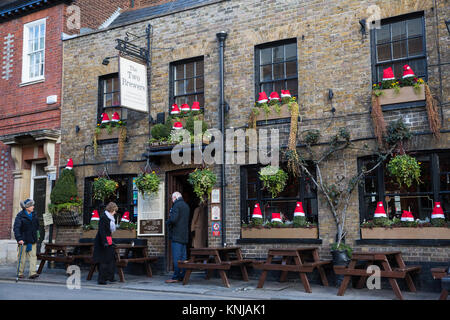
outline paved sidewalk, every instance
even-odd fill
[[[206,300],[208,296],[230,297],[234,299],[281,300],[395,300],[396,298],[390,286],[385,286],[380,290],[358,289],[348,288],[343,297],[336,296],[338,290],[335,286],[326,287],[316,284],[311,285],[312,293],[305,293],[300,280],[281,283],[274,281],[266,281],[263,289],[256,289],[258,280],[252,279],[247,282],[230,278],[231,288],[223,287],[220,277],[213,277],[209,280],[204,280],[205,272],[192,273],[189,283],[183,287],[182,283],[168,284],[164,282],[170,275],[155,274],[150,279],[144,275],[138,275],[125,274],[125,283],[118,282],[108,284],[108,287],[125,290],[138,290],[160,292],[185,293],[203,295]],[[35,280],[24,279],[18,280],[22,282],[66,284],[68,278],[65,274],[64,269],[49,269],[46,264],[40,277]],[[417,294],[402,290],[405,300],[435,300],[439,299],[439,293],[418,291]],[[17,265],[0,265],[0,280],[15,281]],[[91,287],[105,287],[97,284],[97,272],[91,281],[86,281],[88,270],[81,269],[81,286]],[[28,273],[28,266],[26,266],[26,276]]]

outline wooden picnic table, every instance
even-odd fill
[[[65,242],[59,243],[45,243],[45,252],[37,254],[37,258],[41,260],[37,273],[41,274],[46,261],[50,261],[61,262],[65,263],[66,269],[67,271],[68,266],[78,259],[82,259],[86,262],[89,262],[90,258],[92,257],[94,245],[93,243]],[[69,248],[73,248],[73,250],[69,250]]]
[[[320,260],[317,247],[299,247],[301,248],[281,249],[275,248],[273,249],[269,249],[267,259],[265,262],[254,262],[254,268],[263,270],[259,280],[257,288],[262,288],[266,279],[268,271],[281,271],[280,283],[286,281],[287,279],[288,272],[298,272],[306,292],[311,293],[311,288],[306,274],[311,273],[316,269],[318,270],[323,285],[328,287],[328,282],[324,271],[323,266],[331,264],[331,260]]]
[[[152,271],[150,265],[151,262],[155,262],[157,259],[157,257],[148,256],[148,249],[146,245],[120,244],[114,245],[115,253],[116,265],[119,276],[120,282],[124,282],[125,280],[123,269],[127,266],[129,262],[138,263],[143,263],[145,267],[146,273],[148,277],[152,277]],[[87,280],[91,280],[94,273],[98,265],[91,260],[91,265],[90,270],[88,274]]]
[[[443,278],[447,276],[447,267],[438,267],[436,268],[432,268],[431,271],[433,278],[434,279],[438,280]],[[439,299],[442,300],[446,300],[448,296],[448,291],[444,288],[442,288],[441,294]]]
[[[232,266],[239,266],[241,271],[242,277],[244,281],[249,281],[246,265],[252,263],[252,260],[244,259],[240,247],[236,246],[237,247],[211,248],[190,248],[190,258],[185,261],[178,261],[179,268],[186,269],[185,275],[183,281],[183,285],[187,284],[188,281],[193,270],[207,270],[206,279],[209,279],[213,272],[217,269],[225,287],[230,287],[229,281],[227,276],[225,270],[229,270]]]
[[[400,251],[389,251],[387,252],[353,252],[351,260],[348,266],[334,266],[335,274],[344,275],[344,279],[342,282],[337,295],[343,296],[352,276],[360,276],[360,278],[356,288],[362,288],[370,274],[367,273],[367,267],[371,265],[381,265],[380,276],[388,279],[391,286],[396,296],[401,300],[403,300],[403,296],[401,292],[396,279],[405,279],[408,287],[411,292],[417,292],[411,277],[411,273],[421,271],[421,266],[406,266],[404,262]],[[364,262],[364,268],[359,268],[356,266],[358,262]]]

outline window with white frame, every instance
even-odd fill
[[[45,39],[46,19],[42,19],[31,22],[24,25],[23,43],[22,72],[22,83],[44,79],[45,46]]]

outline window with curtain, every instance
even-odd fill
[[[445,151],[433,152],[417,152],[412,155],[419,161],[421,168],[421,184],[414,183],[408,188],[405,186],[400,187],[389,174],[386,168],[388,161],[370,173],[359,187],[360,215],[361,222],[365,220],[372,220],[376,207],[377,201],[383,201],[388,217],[391,219],[395,217],[400,218],[403,210],[411,211],[416,219],[425,220],[430,219],[433,208],[436,201],[440,202],[448,219],[450,211],[450,150]],[[360,170],[364,167],[369,168],[375,164],[374,158],[359,158],[358,163]]]
[[[425,30],[423,13],[416,13],[408,15],[390,18],[381,20],[381,29],[374,29],[371,31],[372,65],[373,83],[381,82],[384,68],[392,67],[396,78],[401,78],[403,74],[403,67],[406,63],[411,67],[417,77],[427,80],[427,68],[426,53]]]
[[[298,96],[297,48],[297,44],[296,39],[288,39],[259,45],[255,47],[255,95],[258,96],[259,92],[266,92],[267,96],[272,92],[276,91],[279,95],[282,90],[289,90],[292,96]]]

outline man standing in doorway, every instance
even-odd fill
[[[167,223],[169,231],[169,238],[171,241],[172,257],[174,268],[174,273],[171,279],[164,281],[167,283],[174,283],[182,281],[184,277],[185,271],[178,268],[178,260],[186,261],[186,247],[188,243],[189,233],[189,221],[190,211],[189,207],[183,199],[180,192],[173,192],[172,197],[173,205],[171,209]]]

